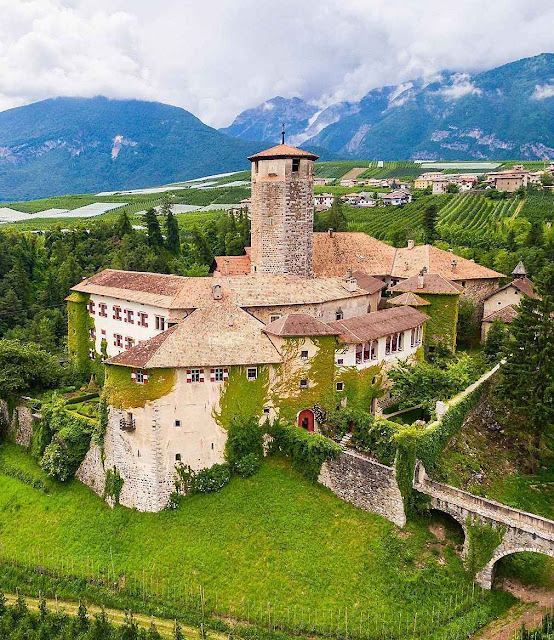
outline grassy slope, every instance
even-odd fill
[[[346,606],[364,609],[373,617],[441,606],[445,599],[468,585],[457,555],[446,552],[446,565],[440,566],[430,548],[431,537],[424,521],[411,522],[400,537],[392,525],[376,515],[353,508],[320,486],[307,483],[283,461],[273,459],[264,464],[259,474],[248,480],[236,479],[218,494],[188,498],[179,510],[146,515],[121,507],[111,511],[94,493],[76,481],[63,486],[48,481],[52,493],[43,494],[11,478],[0,475],[0,526],[3,554],[25,560],[29,550],[40,548],[45,552],[40,564],[59,567],[61,557],[72,558],[75,573],[85,572],[89,559],[105,567],[112,553],[116,573],[142,575],[143,568],[150,576],[168,579],[174,584],[203,584],[207,598],[213,601],[216,593],[219,606],[244,600],[316,607],[320,611]],[[40,477],[44,475],[16,445],[4,445],[1,454],[8,462]]]

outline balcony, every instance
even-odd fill
[[[120,429],[126,431],[134,431],[136,427],[134,419],[121,418],[120,421]]]

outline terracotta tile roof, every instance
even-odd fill
[[[314,237],[313,262],[314,275],[318,277],[331,276],[343,276],[348,268],[354,271],[359,271],[376,276],[380,275],[385,276],[391,273],[396,249],[362,232],[335,232],[331,235],[327,232],[315,232]]]
[[[243,307],[313,304],[367,295],[366,291],[360,287],[354,292],[346,291],[343,278],[307,279],[291,275],[257,274],[241,275],[231,278],[222,278],[188,277],[127,271],[105,270],[87,279],[75,286],[72,290],[101,295],[158,306],[168,309],[192,309],[205,306],[212,298],[212,287],[217,283],[221,284],[223,298]]]
[[[509,283],[497,289],[490,294],[484,299],[487,299],[495,295],[500,291],[502,291],[512,286],[523,293],[526,296],[537,299],[539,296],[535,293],[534,288],[534,284],[530,279],[526,278],[516,278]]]
[[[451,281],[436,273],[425,273],[423,276],[423,287],[419,286],[420,275],[413,276],[400,282],[390,289],[394,292],[412,292],[432,294],[460,294],[464,291],[463,287],[455,282]]]
[[[417,274],[424,266],[428,273],[438,274],[450,280],[461,280],[487,278],[500,278],[504,275],[449,252],[430,245],[417,245],[412,248],[405,247],[396,249],[394,261],[390,274],[394,277],[406,278]],[[451,264],[454,259],[456,264]]]
[[[291,314],[283,316],[277,320],[266,325],[263,332],[273,335],[283,337],[310,336],[325,336],[336,335],[339,333],[323,322],[306,314]]]
[[[354,271],[352,275],[356,278],[358,286],[366,291],[370,294],[374,294],[383,289],[387,286],[385,282],[368,274],[361,271]]]
[[[251,270],[251,259],[248,254],[241,256],[215,256],[216,268],[214,273],[223,276],[233,276],[250,274]]]
[[[266,364],[281,362],[281,356],[269,338],[263,332],[264,324],[230,302],[222,301],[215,301],[203,309],[196,309],[180,323],[155,337],[121,353],[107,361],[111,364],[149,368],[171,368]]]
[[[394,307],[344,320],[328,323],[331,327],[339,332],[339,341],[346,343],[359,343],[364,342],[414,328],[422,324],[429,319],[428,315],[408,306]]]
[[[292,157],[303,157],[308,158],[314,161],[318,159],[318,156],[314,154],[292,146],[284,144],[280,144],[260,152],[248,157],[248,160],[253,161],[257,159],[287,158]]]
[[[398,306],[406,305],[411,306],[427,306],[431,304],[429,301],[425,300],[416,294],[412,292],[405,292],[398,296],[392,298],[388,300],[388,304]]]
[[[513,305],[508,305],[500,309],[497,309],[487,316],[483,318],[483,322],[492,322],[497,319],[504,323],[511,323],[518,313],[517,308]]]

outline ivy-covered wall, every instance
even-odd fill
[[[177,377],[175,369],[152,369],[148,371],[148,384],[135,384],[131,378],[132,368],[114,365],[105,365],[106,372],[104,388],[104,395],[107,403],[117,409],[124,409],[144,407],[146,402],[155,400],[169,394],[172,390],[176,383]]]
[[[424,308],[424,312],[430,316],[430,320],[425,323],[424,334],[424,345],[434,347],[441,346],[446,348],[451,351],[455,351],[456,341],[456,330],[458,317],[459,295],[426,294],[417,292],[419,295],[431,304]]]
[[[280,417],[286,422],[294,424],[299,411],[313,408],[316,404],[326,410],[332,409],[336,401],[336,397],[334,385],[335,379],[335,364],[334,359],[336,341],[334,335],[309,339],[318,350],[305,362],[300,361],[300,353],[307,342],[306,338],[291,338],[284,340],[280,348],[283,355],[283,361],[279,368],[277,379],[271,390],[272,405],[278,409]],[[300,388],[300,382],[303,378],[308,380],[308,388]]]
[[[219,408],[213,410],[212,414],[216,423],[227,430],[233,421],[240,418],[248,419],[253,417],[260,419],[263,413],[263,409],[268,399],[269,379],[269,366],[259,366],[257,379],[251,381],[247,380],[246,367],[242,366],[232,366],[229,371],[229,376],[222,387],[220,399]]]
[[[366,412],[370,412],[373,399],[381,397],[384,393],[382,388],[383,382],[383,376],[380,365],[377,365],[358,371],[356,367],[351,367],[341,368],[336,375],[336,381],[345,383],[343,391],[337,393],[338,398],[347,397],[347,407],[354,409],[359,409]]]
[[[94,343],[90,338],[89,330],[94,326],[93,321],[88,312],[88,305],[90,298],[89,294],[78,292],[72,292],[67,300],[68,328],[68,349],[70,358],[74,361],[79,371],[85,374],[91,373],[92,369],[92,362],[89,357],[89,350],[94,348]]]
[[[506,531],[506,527],[496,527],[490,524],[483,523],[478,519],[473,521],[469,516],[466,522],[467,548],[467,554],[464,563],[469,574],[474,576],[483,569],[493,556],[495,550],[501,543]]]

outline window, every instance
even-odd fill
[[[116,320],[120,320],[122,319],[121,312],[121,307],[119,306],[114,306],[113,309],[113,319]]]
[[[370,358],[370,343],[365,343],[363,346],[363,358],[364,362],[368,361]]]
[[[264,407],[263,412],[265,414],[269,414],[270,412],[270,408],[268,407]]]
[[[308,351],[306,350],[302,350],[300,356],[302,360],[307,360],[308,358]]]
[[[339,358],[338,360],[337,358],[337,364],[339,365],[343,365],[344,361],[344,359],[343,358]]]
[[[401,332],[399,333],[398,334],[398,351],[402,351],[404,346],[404,334],[405,333]]]
[[[389,355],[391,352],[391,343],[392,335],[391,337],[390,335],[386,337],[385,350],[385,355]]]
[[[181,426],[181,421],[179,420],[175,420],[174,426],[176,427],[174,428],[180,428]]]
[[[179,453],[175,454],[175,460],[176,462],[180,462],[181,460],[181,455],[182,454]]]
[[[344,389],[344,383],[342,382],[337,382],[336,385],[336,391],[343,391]]]
[[[103,329],[101,331],[101,339],[104,340],[106,339],[106,331],[107,330]]]
[[[99,316],[102,317],[107,317],[107,304],[103,303],[99,303]]]
[[[122,335],[118,334],[114,334],[114,346],[119,347],[123,347],[123,339]]]
[[[131,324],[134,324],[134,311],[132,310],[126,309],[124,313],[125,313],[124,321]]]
[[[297,173],[299,170],[300,163],[300,159],[298,158],[294,158],[292,161],[292,171],[293,173]]]
[[[309,385],[308,380],[309,379],[301,379],[299,385],[301,389],[307,389]]]
[[[95,350],[93,349],[89,349],[89,359],[91,360],[95,360]]]
[[[125,349],[129,349],[133,347],[135,343],[135,341],[133,338],[129,337],[125,337]]]
[[[269,320],[271,322],[273,322],[277,320],[281,317],[279,314],[274,314],[276,315],[270,315]]]
[[[378,349],[378,341],[374,339],[371,343],[370,354],[370,359],[373,360],[377,359]]]
[[[343,318],[343,313],[342,309],[338,309],[335,314],[335,320],[338,321],[342,320]]]
[[[192,369],[190,370],[191,378],[191,382],[199,382],[203,381],[203,373],[204,372],[199,369]]]
[[[143,312],[138,312],[138,324],[139,326],[148,327],[148,314]]]
[[[89,329],[89,338],[94,341],[96,338],[96,331],[94,327],[93,327]]]
[[[166,324],[165,317],[161,316],[155,316],[155,328],[162,331],[166,329]]]
[[[257,368],[248,368],[247,371],[247,379],[250,381],[256,380],[257,378],[257,372],[258,374]]]
[[[131,380],[137,384],[146,384],[148,381],[148,375],[145,371],[138,369],[140,370],[133,370],[131,373]]]
[[[95,302],[91,300],[88,304],[88,310],[90,314],[94,315],[95,313]]]

